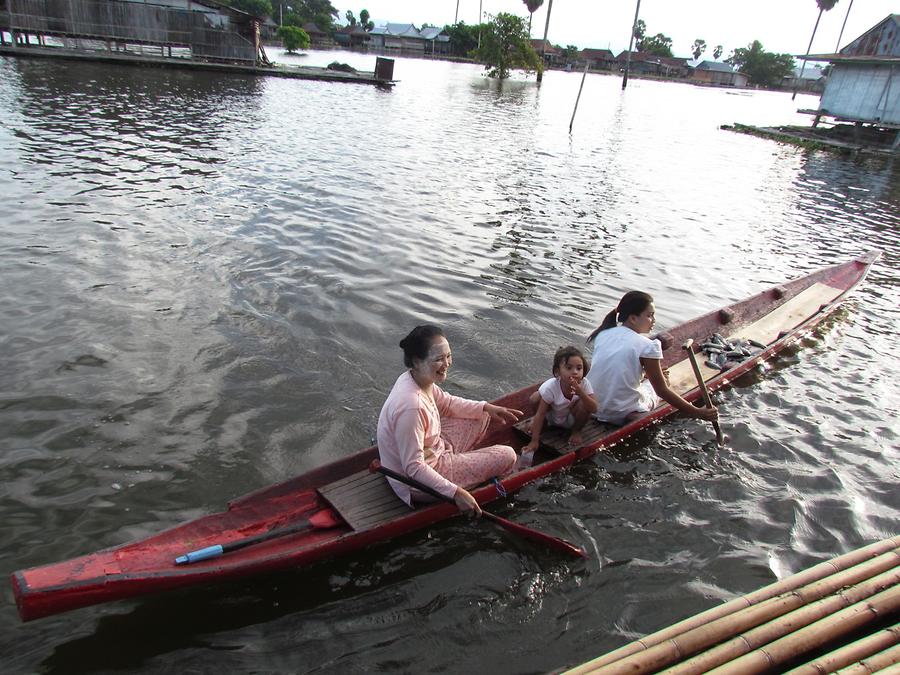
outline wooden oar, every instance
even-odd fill
[[[323,508],[312,515],[307,519],[292,525],[272,530],[261,534],[222,544],[217,544],[187,553],[176,558],[175,565],[189,564],[217,557],[230,552],[277,538],[313,529],[329,529],[344,523],[335,512],[328,508]]]
[[[699,386],[702,392],[703,398],[706,406],[712,408],[713,404],[692,348],[694,340],[690,338],[683,344],[683,348],[687,353]],[[717,442],[720,447],[724,445],[724,436],[717,420],[712,420],[712,424],[716,434]]]
[[[513,522],[489,512],[482,510],[482,516],[491,521],[520,536],[531,539],[577,557],[587,558],[588,554],[581,548],[561,539]],[[454,499],[446,496],[412,478],[400,474],[382,466],[378,460],[373,460],[370,465],[370,471],[377,472],[424,492],[442,501],[455,504]]]

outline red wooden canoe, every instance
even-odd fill
[[[205,516],[139,541],[88,554],[75,559],[13,572],[11,579],[20,616],[26,621],[94,604],[291,568],[334,557],[425,527],[459,514],[454,505],[441,503],[411,510],[391,493],[383,477],[367,470],[378,451],[373,446],[317,469],[234,500],[225,511]],[[758,294],[743,301],[684,323],[659,336],[664,348],[663,366],[669,369],[671,386],[693,401],[701,394],[682,346],[689,337],[699,345],[716,333],[729,338],[744,338],[762,346],[747,359],[722,371],[701,365],[708,389],[715,390],[785,347],[822,321],[864,277],[879,253],[870,253],[850,262],[830,267]],[[502,480],[503,487],[509,492],[588,457],[674,412],[665,404],[621,428],[591,422],[584,431],[584,446],[572,449],[548,436],[535,456],[535,464]],[[224,545],[305,521],[311,517],[319,526],[295,527],[292,532],[207,560],[177,566],[174,560],[188,552],[218,544]],[[508,444],[519,450],[526,440],[525,434],[509,425],[490,428],[488,442]],[[532,412],[528,399],[537,387],[537,383],[497,399],[494,403]],[[480,503],[489,503],[500,496],[492,484],[472,491]]]

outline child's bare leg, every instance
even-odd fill
[[[590,413],[580,400],[575,403],[572,409],[572,413],[574,421],[568,443],[574,446],[580,446],[582,443],[582,429],[590,417]]]

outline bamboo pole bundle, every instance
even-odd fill
[[[843,638],[878,618],[900,610],[900,584],[894,586],[838,612],[751,652],[709,672],[718,675],[732,675],[770,672],[773,668],[791,661],[798,656],[819,648],[834,640]]]
[[[900,566],[848,588],[836,587],[837,592],[809,604],[805,604],[798,609],[745,632],[735,635],[729,640],[678,664],[666,671],[672,675],[685,675],[708,672],[714,668],[734,661],[754,650],[763,650],[765,646],[796,633],[802,629],[836,615],[848,607],[857,605],[888,588],[895,587],[900,591]]]
[[[900,547],[900,535],[896,535],[826,561],[748,594],[707,610],[667,628],[661,630],[567,671],[565,675],[583,675],[645,651],[688,632],[750,608],[771,599],[836,574]],[[622,664],[621,672],[647,672],[636,670],[627,670],[627,664]],[[724,639],[735,633],[731,632],[720,639]],[[679,653],[677,659],[686,656]],[[900,555],[899,550],[893,554]]]
[[[789,671],[784,675],[820,675],[824,673],[829,673],[867,659],[879,652],[895,645],[900,649],[900,622],[890,627],[844,646],[803,665]]]
[[[892,647],[839,671],[840,675],[869,675],[870,673],[883,672],[887,675],[887,669],[900,663],[900,644]],[[894,674],[900,669],[894,670],[889,671]]]

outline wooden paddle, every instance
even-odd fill
[[[693,344],[693,339],[689,338],[682,346],[685,351],[687,351],[690,362],[699,386],[702,392],[703,398],[706,406],[712,408],[713,404],[692,348]],[[717,420],[712,420],[712,424],[716,434],[717,442],[720,447],[724,446],[724,436]]]
[[[271,530],[261,534],[222,544],[217,544],[190,552],[176,558],[175,565],[189,564],[217,557],[230,552],[277,538],[313,529],[329,529],[344,523],[332,509],[324,508],[311,515],[308,519],[292,525]]]
[[[508,520],[489,512],[482,510],[482,516],[491,521],[518,535],[541,543],[574,556],[586,558],[589,557],[585,550],[566,541]],[[382,466],[377,458],[370,463],[370,471],[377,472],[417,489],[445,502],[455,504],[454,499],[446,496],[412,478],[400,474]]]

